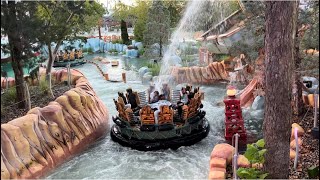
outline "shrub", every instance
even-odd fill
[[[152,74],[152,76],[158,76],[160,72],[160,68],[161,68],[159,64],[149,63],[148,62],[147,66]]]
[[[144,54],[145,50],[144,49],[140,49],[138,52],[139,56],[142,56]]]
[[[107,51],[110,53],[117,52],[117,50],[115,49],[111,49]]]
[[[250,162],[250,163],[254,163],[263,164],[265,160],[264,157],[265,152],[266,154],[266,149],[264,149],[265,143],[263,139],[261,139],[256,142],[257,143],[249,144],[247,145],[247,149],[244,155]],[[237,175],[242,179],[264,179],[267,177],[268,173],[266,173],[262,172],[259,168],[242,168],[242,167],[237,170]]]
[[[9,89],[5,91],[3,95],[1,95],[1,104],[6,105],[10,103],[10,102],[14,102],[16,100],[17,94],[16,96],[16,91],[15,87],[9,87],[11,88],[7,88]]]
[[[112,40],[113,45],[114,44],[118,44],[116,43],[120,44],[123,44],[123,40],[121,39],[114,39],[116,40]]]
[[[40,92],[43,94],[49,94],[49,90],[50,92],[48,83],[44,78],[42,81],[41,79],[39,84]]]
[[[221,61],[226,60],[230,58],[230,55],[224,54],[217,54],[215,55],[216,59],[216,60]]]

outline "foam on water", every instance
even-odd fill
[[[170,43],[167,48],[162,59],[160,73],[158,80],[156,83],[156,87],[161,87],[161,83],[168,82],[167,76],[164,75],[170,75],[170,63],[169,63],[173,56],[180,55],[176,52],[179,52],[179,49],[185,41],[194,41],[193,34],[197,31],[199,27],[199,23],[208,22],[209,18],[213,25],[223,20],[228,14],[226,14],[229,9],[228,2],[224,1],[212,0],[192,0],[188,2],[185,12],[176,29],[173,33],[170,39]]]
[[[208,119],[211,129],[207,137],[195,145],[180,148],[176,150],[163,150],[147,152],[143,152],[124,147],[112,141],[108,132],[107,136],[97,142],[83,153],[64,164],[47,177],[47,179],[147,179],[207,179],[208,175],[210,155],[213,148],[216,144],[224,141],[224,107],[216,105],[222,101],[225,94],[226,84],[218,84],[213,86],[201,86],[200,89],[205,92],[205,97],[203,101],[204,109],[207,112],[206,117]],[[111,117],[117,115],[116,109],[113,103],[112,99],[117,97],[117,91],[125,91],[126,88],[130,87],[135,91],[144,91],[149,87],[143,84],[135,77],[134,72],[127,76],[129,79],[126,84],[122,82],[116,83],[107,82],[101,76],[92,64],[86,64],[79,68],[85,75],[100,98],[107,107],[110,114],[110,127],[113,123]],[[199,21],[199,18],[203,16],[203,10],[207,4],[204,0],[194,0],[189,2],[177,29],[173,34],[171,38],[171,43],[164,55],[160,74],[164,77],[169,74],[169,65],[170,57],[176,53],[177,48],[183,39],[187,40],[194,30],[194,28]],[[212,8],[220,8],[221,13],[223,10],[223,1],[211,1]],[[127,63],[126,60],[120,59],[120,67]],[[166,80],[160,79],[157,84],[158,88]],[[215,17],[218,21],[223,18],[222,12],[220,17]],[[112,74],[112,69],[105,69],[108,71]]]
[[[213,87],[204,86],[200,88],[205,92],[204,109],[207,113],[207,117],[211,126],[211,130],[207,138],[192,146],[186,147],[182,147],[177,150],[164,150],[148,152],[143,152],[124,147],[112,141],[108,132],[107,136],[97,142],[83,153],[74,158],[57,169],[53,173],[46,178],[49,179],[139,179],[145,179],[149,178],[158,179],[184,179],[188,178],[195,179],[206,179],[208,174],[209,160],[211,151],[215,144],[223,141],[223,131],[224,111],[223,107],[216,106],[216,102],[222,101],[225,90],[225,84],[221,84]],[[117,97],[117,91],[123,91],[129,86],[138,91],[144,91],[149,87],[137,81],[130,81],[126,84],[121,82],[117,83],[113,83],[105,81],[92,64],[87,64],[78,68],[87,78],[100,98],[107,107],[110,114],[110,126],[113,124],[111,117],[117,114],[116,109],[111,98]],[[121,59],[119,64],[123,63]]]

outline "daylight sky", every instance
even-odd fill
[[[112,8],[115,4],[116,3],[120,1],[121,2],[127,5],[133,5],[135,1],[133,0],[96,0],[99,2],[103,3],[105,7],[109,8],[108,9]]]

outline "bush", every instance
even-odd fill
[[[90,46],[89,48],[83,48],[83,50],[81,51],[86,52],[90,54],[93,54],[93,50]]]
[[[230,58],[230,55],[224,54],[216,54],[215,57],[216,55],[216,60],[221,61],[226,60]]]
[[[160,68],[161,68],[159,64],[149,63],[148,62],[147,66],[152,74],[152,76],[158,76],[160,72]]]
[[[120,44],[124,44],[123,43],[122,39],[115,39],[117,40],[112,40],[113,45],[114,44],[118,44],[116,43]]]
[[[5,91],[3,95],[1,95],[1,104],[6,105],[11,103],[9,102],[14,102],[16,100],[17,94],[16,96],[16,91],[15,87],[9,87],[11,88],[7,88],[9,89]]]
[[[265,152],[266,154],[266,149],[264,149],[265,143],[263,139],[261,139],[256,142],[257,143],[249,144],[247,145],[247,149],[244,155],[250,162],[250,163],[254,163],[263,164],[265,160],[264,157]],[[262,172],[259,168],[255,168],[254,167],[250,168],[239,168],[237,171],[237,175],[242,179],[264,179],[267,177],[268,173],[266,173]]]
[[[107,51],[110,53],[117,52],[117,50],[115,49],[111,49]]]
[[[144,54],[145,50],[143,49],[142,49],[138,50],[139,57],[140,56],[142,56]]]
[[[45,80],[40,80],[39,86],[40,90],[40,92],[43,94],[47,94],[45,95],[49,94],[50,89],[49,88],[48,82]]]

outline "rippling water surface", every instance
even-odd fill
[[[222,101],[225,91],[226,84],[218,84],[214,86],[202,86],[201,89],[205,92],[204,109],[207,113],[206,117],[209,121],[211,128],[209,135],[200,142],[192,146],[186,147],[182,147],[177,150],[164,150],[148,152],[143,152],[124,147],[112,141],[108,131],[105,138],[101,139],[83,153],[74,158],[61,166],[49,175],[47,179],[124,179],[144,179],[148,178],[163,179],[207,179],[210,154],[215,144],[224,141],[223,133],[224,123],[224,107],[215,105]],[[111,117],[116,115],[117,113],[114,105],[112,99],[117,97],[117,91],[124,91],[127,87],[131,87],[137,91],[144,91],[149,87],[142,84],[136,72],[122,69],[127,64],[138,67],[143,63],[141,62],[136,63],[137,59],[119,59],[120,64],[118,68],[114,68],[109,65],[103,64],[103,71],[107,71],[115,76],[121,76],[120,72],[127,71],[128,82],[126,83],[120,82],[116,83],[108,82],[102,78],[95,66],[91,64],[86,64],[78,68],[87,78],[100,98],[108,108],[110,114],[110,127],[113,123]],[[113,58],[117,57],[108,57],[108,59]]]

